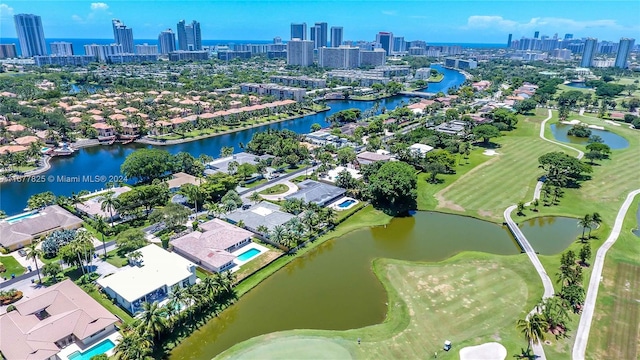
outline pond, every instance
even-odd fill
[[[519,225],[522,231],[529,241],[534,249],[541,255],[553,255],[561,252],[574,242],[578,240],[578,236],[582,235],[582,227],[578,227],[578,220],[573,218],[559,217],[541,217],[529,220]]]
[[[372,271],[372,260],[381,257],[415,261],[441,261],[463,251],[477,251],[503,255],[514,255],[522,252],[505,227],[468,217],[430,212],[416,212],[413,216],[393,219],[388,225],[362,229],[324,243],[303,256],[296,259],[245,295],[235,304],[190,336],[171,353],[171,359],[210,359],[235,344],[256,336],[282,330],[299,329],[317,329],[346,330],[380,323],[385,319],[387,295],[381,284]],[[568,244],[575,238],[574,233],[560,232],[556,238],[559,243]],[[574,224],[544,221],[545,231],[552,231],[560,226],[570,226],[575,230]]]
[[[584,82],[571,82],[567,84],[566,85],[566,86],[575,88],[586,89],[592,89],[592,88],[587,86]]]
[[[571,125],[556,123],[557,124],[551,124],[551,130],[555,139],[562,142],[583,145],[588,145],[588,139],[568,135],[568,131],[573,127]],[[600,136],[605,144],[609,146],[612,149],[623,149],[629,147],[629,142],[623,137],[612,132],[606,131],[607,130],[590,129],[592,134]]]

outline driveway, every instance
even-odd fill
[[[285,181],[280,183],[280,184],[288,186],[288,190],[283,193],[279,194],[269,195],[265,195],[261,194],[260,196],[264,199],[266,200],[277,201],[284,199],[285,197],[298,191],[298,189],[297,185],[292,182],[288,180]]]

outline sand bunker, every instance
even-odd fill
[[[495,150],[491,149],[487,149],[485,150],[484,150],[483,154],[489,156],[491,156],[498,155],[498,154]]]
[[[507,354],[507,350],[502,344],[495,342],[491,342],[476,346],[466,347],[459,351],[459,355],[461,360],[502,360],[506,359]]]

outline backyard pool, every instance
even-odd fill
[[[92,357],[98,355],[103,354],[114,348],[115,344],[109,339],[103,341],[97,345],[89,349],[88,351],[84,352],[77,351],[69,355],[68,360],[88,360]]]
[[[238,256],[238,260],[245,262],[256,256],[262,252],[260,250],[255,248],[252,248],[244,252]]]
[[[351,205],[356,203],[356,201],[352,199],[349,199],[344,201],[339,204],[338,203],[338,207],[342,208],[346,208],[350,206]]]
[[[29,212],[7,218],[4,220],[11,224],[15,223],[17,222],[28,218],[37,216],[39,214],[36,212]]]

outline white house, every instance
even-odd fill
[[[133,314],[139,311],[142,307],[143,302],[163,301],[171,292],[174,286],[187,287],[196,283],[196,265],[180,256],[169,252],[156,245],[152,244],[137,250],[141,255],[134,265],[107,277],[102,278],[96,281],[110,297],[115,300],[119,305]]]
[[[416,143],[410,146],[409,149],[414,155],[422,157],[426,156],[426,154],[434,149],[434,148],[428,145]]]

